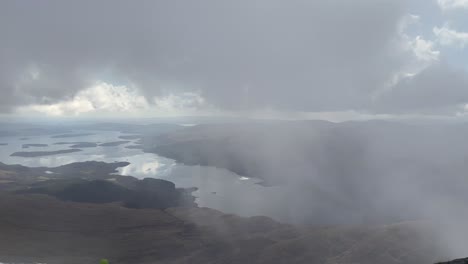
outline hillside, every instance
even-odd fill
[[[56,168],[30,168],[22,166],[1,164],[0,174],[5,181],[0,184],[0,243],[0,262],[38,262],[52,264],[96,263],[100,258],[109,258],[113,264],[136,263],[162,263],[169,264],[202,263],[300,264],[307,263],[346,264],[351,263],[374,264],[398,264],[432,263],[446,259],[439,242],[432,234],[435,227],[420,221],[405,222],[389,225],[360,226],[354,225],[332,226],[295,226],[279,223],[262,216],[246,218],[226,214],[207,208],[198,208],[190,197],[191,190],[176,189],[172,183],[154,179],[138,180],[134,178],[110,174],[118,167],[127,165],[116,163],[87,162],[72,164]],[[129,206],[127,197],[133,198],[139,206]],[[53,170],[54,174],[48,174],[44,172]]]
[[[112,263],[165,263],[169,264],[184,263],[257,263],[261,264],[292,263],[360,263],[364,264],[431,263],[441,259],[434,246],[427,242],[434,241],[424,233],[424,223],[403,223],[389,226],[373,227],[299,228],[277,223],[265,217],[242,218],[224,214],[207,208],[194,208],[190,209],[176,208],[166,210],[148,209],[127,209],[114,204],[91,204],[64,202],[42,195],[0,195],[0,262],[44,262],[49,264],[76,263],[98,263],[99,259],[104,257],[110,259]]]

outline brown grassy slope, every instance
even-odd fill
[[[38,195],[20,196],[1,195],[0,200],[0,261],[26,261],[30,259],[38,262],[57,263],[98,263],[99,259],[106,257],[117,263],[143,263],[145,258],[157,259],[162,260],[182,255],[197,248],[197,244],[193,243],[186,239],[187,234],[185,224],[160,210],[131,210],[112,205],[96,205],[61,202],[50,197]]]
[[[113,264],[126,263],[202,263],[206,264],[225,263],[272,263],[360,263],[364,264],[379,263],[383,264],[406,263],[433,263],[440,258],[431,246],[422,247],[422,241],[431,241],[425,234],[423,225],[418,223],[407,223],[376,228],[299,228],[277,223],[265,217],[241,218],[236,216],[223,214],[214,210],[203,208],[156,210],[139,210],[122,208],[113,204],[97,205],[62,202],[43,195],[0,195],[0,261],[61,263],[97,263],[100,258],[109,258]]]

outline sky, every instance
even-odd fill
[[[117,1],[52,1],[0,0],[0,116],[45,116],[49,117],[126,116],[245,115],[263,117],[287,117],[329,119],[357,119],[413,116],[430,117],[466,118],[468,111],[468,0],[250,0],[229,1],[225,0]]]

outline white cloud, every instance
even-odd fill
[[[415,37],[408,35],[407,31],[412,25],[420,23],[420,16],[412,14],[408,14],[402,20],[400,26],[399,33],[401,37],[402,49],[407,52],[407,56],[408,60],[406,65],[402,66],[401,71],[397,75],[403,77],[410,75],[414,75],[420,72],[426,68],[439,60],[440,55],[440,51],[436,50],[435,44],[433,41],[426,39],[422,36],[418,35]]]
[[[420,15],[409,14],[404,17],[400,23],[399,28],[400,41],[401,49],[405,52],[407,60],[405,64],[400,67],[399,71],[395,72],[391,78],[380,88],[374,91],[371,96],[373,104],[379,100],[379,98],[392,91],[393,88],[401,81],[407,78],[417,75],[435,63],[439,62],[440,51],[436,49],[434,41],[428,40],[419,35],[415,37],[408,35],[407,31],[410,26],[420,23]]]
[[[420,24],[421,20],[421,18],[419,15],[413,14],[408,14],[404,16],[399,23],[398,30],[400,34],[405,34],[406,30],[411,26],[416,24],[416,25]]]
[[[203,111],[209,110],[205,103],[205,99],[197,93],[188,92],[182,93],[172,93],[154,97],[152,102],[148,102],[144,96],[138,93],[137,89],[124,86],[117,86],[103,82],[96,82],[94,85],[77,93],[73,98],[55,103],[49,104],[35,104],[21,107],[16,110],[20,113],[41,113],[50,116],[77,116],[85,114],[91,115],[98,114],[113,114],[120,113],[121,115],[134,114],[153,116],[192,115],[197,114],[203,115]]]
[[[466,32],[459,32],[453,29],[449,28],[448,24],[443,26],[444,27],[435,27],[433,28],[433,32],[437,38],[437,40],[440,45],[449,46],[455,46],[460,48],[464,48],[468,43],[468,33]]]
[[[395,85],[402,79],[412,76],[416,75],[428,67],[439,61],[440,51],[435,49],[435,44],[433,41],[424,39],[422,36],[417,36],[413,38],[409,36],[402,32],[402,43],[403,49],[407,51],[410,55],[408,57],[408,63],[401,68],[388,82],[383,89],[377,91],[374,95],[374,97],[379,95],[380,93],[391,89]]]
[[[437,2],[441,9],[445,10],[461,8],[468,8],[468,0],[438,0]]]
[[[427,62],[437,61],[439,59],[440,51],[436,50],[435,50],[433,41],[423,39],[421,36],[417,36],[417,37],[409,42],[410,46],[413,51],[414,54],[419,60]]]
[[[155,110],[161,113],[170,114],[177,114],[187,112],[192,112],[196,111],[204,106],[205,102],[204,98],[197,93],[193,93],[187,92],[180,94],[170,94],[166,96],[154,97]]]
[[[122,112],[134,112],[148,108],[148,104],[145,98],[138,94],[136,90],[125,86],[116,86],[103,82],[97,82],[96,84],[77,93],[72,99],[52,104],[37,104],[23,107],[18,110],[21,112],[37,112],[46,114],[51,116],[78,115],[86,113],[99,112],[107,112],[111,113]]]

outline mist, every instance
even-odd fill
[[[464,139],[468,126],[462,123],[454,124],[439,123],[425,124],[410,124],[398,122],[379,121],[332,123],[323,121],[265,122],[261,121],[226,125],[201,125],[176,132],[163,140],[162,146],[148,147],[149,151],[170,157],[187,164],[198,164],[226,168],[241,175],[259,178],[263,181],[261,185],[274,187],[283,186],[277,192],[280,198],[263,204],[270,207],[269,215],[290,223],[320,225],[382,225],[408,221],[423,221],[434,225],[432,231],[443,250],[450,256],[463,256],[466,252],[466,209],[464,205],[468,197],[466,193],[467,180],[464,174],[466,170],[467,146]],[[250,201],[262,200],[264,193],[250,194]]]

